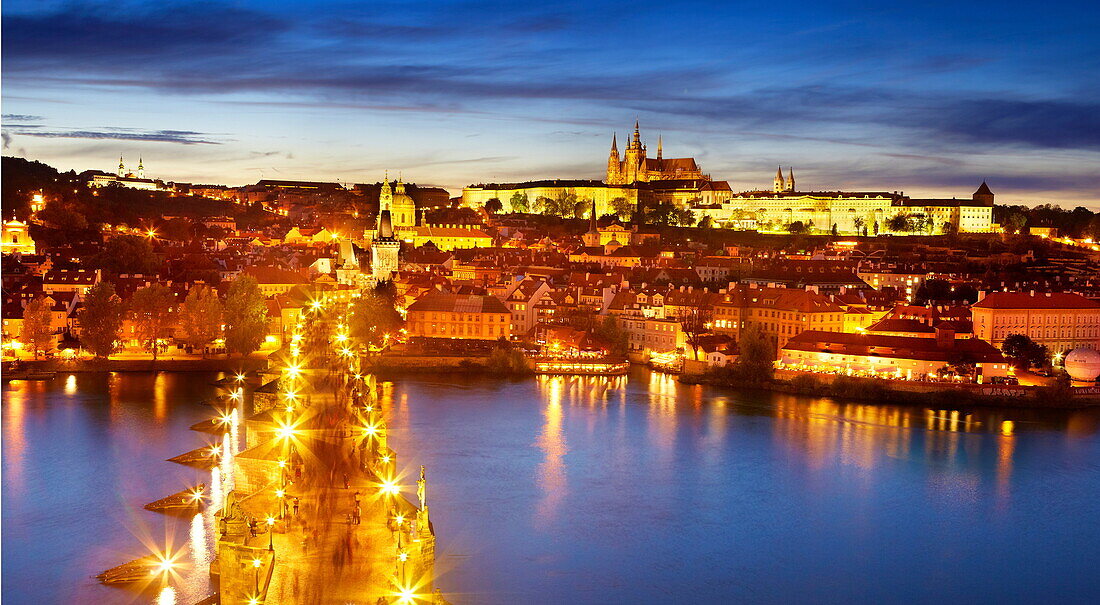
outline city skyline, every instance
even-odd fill
[[[858,10],[847,6],[786,5],[686,6],[678,12],[644,2],[625,14],[602,2],[536,8],[480,2],[361,6],[349,3],[255,2],[189,4],[10,2],[4,21],[3,153],[38,160],[64,169],[112,171],[120,153],[133,162],[142,157],[150,176],[176,181],[245,184],[262,178],[376,182],[386,169],[402,171],[407,181],[446,187],[454,194],[467,184],[546,178],[603,178],[602,162],[613,131],[624,137],[639,118],[651,149],[661,134],[668,155],[697,157],[704,171],[740,190],[768,187],[776,165],[794,166],[805,189],[898,190],[925,196],[965,196],[985,179],[1004,202],[1097,206],[1100,89],[1090,76],[1100,65],[1100,43],[1092,34],[1098,18],[1084,3],[1060,3],[1034,15],[1027,9],[980,3],[964,7]]]

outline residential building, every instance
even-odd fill
[[[432,290],[407,308],[407,330],[410,337],[442,338],[476,340],[493,340],[511,337],[511,315],[507,306],[494,296],[453,294]]]
[[[1067,352],[1076,348],[1100,349],[1100,303],[1076,293],[1062,292],[1000,292],[980,293],[978,301],[971,306],[974,336],[1001,348],[1008,335],[1022,334],[1039,344],[1047,346],[1052,353]]]

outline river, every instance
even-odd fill
[[[384,385],[392,442],[411,485],[421,463],[428,466],[428,499],[437,535],[438,583],[457,605],[510,603],[922,603],[1093,602],[1100,591],[1100,525],[1100,411],[948,410],[865,405],[820,398],[682,385],[662,374],[638,370],[615,380],[546,378],[517,380],[404,378]],[[212,415],[200,401],[213,393],[215,374],[65,374],[50,382],[11,382],[3,392],[2,597],[9,603],[131,603],[151,600],[122,589],[101,587],[90,576],[170,542],[179,549],[204,521],[144,512],[142,505],[211,477],[205,473],[163,461],[214,439],[187,427]],[[179,586],[182,599],[195,586]]]

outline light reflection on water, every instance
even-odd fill
[[[390,412],[393,446],[411,464],[427,463],[432,480],[433,514],[445,590],[475,595],[465,602],[670,602],[676,594],[713,602],[885,602],[904,593],[908,602],[961,601],[980,593],[986,602],[1085,602],[1100,586],[1088,562],[1100,559],[1100,533],[1095,526],[1100,479],[1097,412],[921,409],[679,385],[673,377],[637,371],[615,379],[546,377],[515,382],[455,378],[442,381],[410,379],[383,383],[383,407]],[[146,553],[142,533],[154,544],[182,543],[186,561],[169,592],[145,594],[143,603],[169,597],[190,604],[205,591],[216,528],[211,515],[232,485],[232,458],[240,449],[242,402],[230,413],[231,429],[221,442],[224,459],[209,474],[163,461],[210,439],[187,428],[215,412],[199,402],[213,394],[209,375],[78,375],[47,383],[12,382],[3,388],[3,596],[14,601],[134,603],[134,593],[98,586],[88,576]],[[202,481],[208,484],[209,508],[199,515],[175,518],[142,511],[141,505]]]
[[[1084,561],[1100,556],[1100,531],[1072,520],[1100,513],[1094,494],[1100,492],[1098,411],[958,410],[880,406],[792,395],[680,385],[673,376],[635,371],[623,379],[541,377],[528,381],[402,379],[392,385],[417,413],[412,428],[393,423],[394,448],[426,461],[437,483],[433,517],[440,538],[436,553],[450,571],[442,584],[478,603],[538,602],[677,602],[675,595],[691,595],[691,602],[816,603],[889,602],[904,593],[906,602],[932,603],[944,601],[1021,602],[1054,595],[1062,602],[1088,602],[1100,583]],[[1058,477],[1058,496],[1051,498],[1050,480]],[[499,515],[470,514],[488,508]]]

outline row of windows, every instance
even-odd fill
[[[451,321],[480,322],[484,320],[490,322],[507,322],[506,315],[502,314],[478,313],[480,314],[439,313],[433,312],[429,314],[431,320],[448,320],[448,314]],[[428,314],[423,312],[414,314],[418,319],[423,315],[423,319],[428,319]]]
[[[480,325],[454,324],[443,323],[439,324],[426,324],[419,322],[413,324],[414,333],[422,334],[432,336],[484,336],[494,337],[507,334],[503,326],[499,327],[495,325],[484,326]]]

